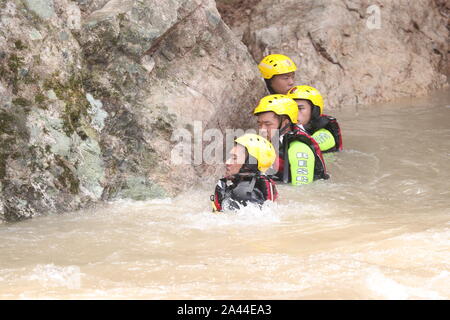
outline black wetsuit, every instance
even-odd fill
[[[241,173],[227,178],[223,178],[219,180],[216,186],[214,194],[211,198],[217,211],[230,210],[235,210],[247,205],[250,203],[261,205],[268,200],[275,201],[278,195],[274,181],[266,175],[258,173]]]

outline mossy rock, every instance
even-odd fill
[[[4,57],[0,59],[0,79],[3,79],[8,85],[12,87],[14,94],[17,94],[20,77],[19,73],[20,69],[24,66],[24,58],[14,53],[10,54],[4,55]]]
[[[15,48],[20,51],[27,49],[28,49],[28,46],[27,46],[22,42],[23,41],[19,39],[14,41]]]
[[[66,106],[62,116],[64,124],[64,132],[69,136],[80,131],[79,128],[83,126],[83,119],[88,117],[89,102],[87,101],[84,88],[82,75],[78,74],[71,77],[68,81],[63,83],[57,77],[57,73],[53,77],[44,81],[43,90],[53,90],[57,97],[59,99],[65,102]]]
[[[31,101],[28,100],[24,98],[20,97],[13,99],[12,102],[14,105],[23,107],[30,106],[32,105]]]

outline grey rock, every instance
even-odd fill
[[[38,215],[76,210],[106,200],[125,198],[141,200],[172,195],[205,179],[215,180],[214,175],[222,170],[221,166],[188,164],[176,165],[171,164],[172,133],[198,120],[202,122],[204,128],[251,127],[256,124],[248,111],[265,91],[254,62],[247,49],[221,20],[213,0],[142,0],[138,1],[66,0],[43,1],[38,5],[18,0],[12,0],[4,7],[0,6],[0,145],[0,219],[14,221]]]
[[[291,57],[297,64],[296,83],[316,86],[325,97],[325,108],[335,108],[349,105],[366,104],[390,100],[398,97],[424,95],[434,90],[448,86],[449,64],[448,47],[449,31],[444,5],[438,6],[439,1],[432,0],[406,1],[395,1],[385,0],[373,2],[366,0],[357,1],[343,0],[281,0],[276,2],[268,0],[246,2],[247,7],[251,2],[250,13],[246,15],[238,15],[242,1],[217,0],[235,33],[242,36],[252,55],[258,63],[268,53],[282,53]]]
[[[53,0],[23,0],[27,8],[38,16],[43,19],[48,19],[54,17],[55,15],[54,5]]]
[[[87,110],[89,111],[88,112],[91,116],[91,126],[98,131],[100,131],[104,128],[105,124],[105,119],[107,118],[108,114],[103,108],[103,104],[100,100],[96,100],[90,93],[86,93],[86,98],[90,104],[91,108]]]
[[[42,40],[43,38],[40,32],[37,30],[33,28],[32,27],[29,33],[30,39],[33,40]]]

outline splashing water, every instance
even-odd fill
[[[144,201],[121,200],[91,210],[41,217],[19,223],[0,225],[0,299],[60,298],[199,299],[450,299],[450,152],[450,126],[449,91],[428,99],[402,100],[391,104],[367,107],[354,110],[329,112],[338,118],[343,132],[345,151],[325,156],[331,179],[300,187],[279,186],[280,199],[277,203],[267,204],[262,209],[247,207],[237,212],[211,214],[208,199],[213,190],[192,189],[175,198]]]

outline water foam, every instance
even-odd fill
[[[198,212],[186,212],[178,218],[182,221],[182,225],[186,228],[200,229],[202,230],[220,228],[226,226],[252,226],[272,224],[280,222],[280,215],[277,209],[277,204],[269,202],[267,202],[260,208],[259,206],[251,204],[236,211],[225,211],[221,213],[214,213],[206,211]]]
[[[378,268],[372,268],[371,273],[367,276],[366,281],[367,287],[376,294],[384,299],[393,300],[420,299],[431,299],[435,300],[440,299],[446,299],[438,293],[432,290],[424,288],[416,288],[404,285],[387,276],[381,272]]]
[[[52,264],[38,264],[32,271],[29,275],[25,276],[26,280],[38,281],[42,286],[47,287],[65,287],[71,289],[79,289],[81,286],[81,278],[82,274],[78,266],[59,266]]]

